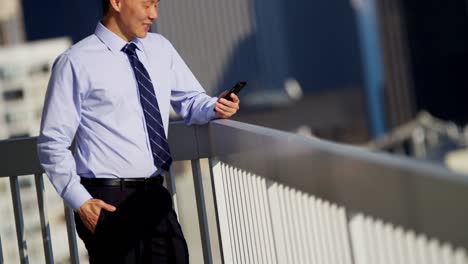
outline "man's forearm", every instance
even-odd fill
[[[67,204],[75,210],[77,210],[83,203],[92,198],[88,191],[80,184],[80,178],[77,174],[75,161],[70,151],[64,143],[60,143],[49,140],[42,134],[38,139],[38,156],[42,166],[57,192],[64,200]]]

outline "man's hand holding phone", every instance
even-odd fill
[[[219,96],[218,100],[215,105],[214,109],[216,112],[217,117],[225,119],[229,118],[235,114],[239,109],[239,103],[240,101],[237,95],[233,93],[230,94],[230,99],[232,100],[228,100],[224,98],[228,93],[228,91],[225,91]]]
[[[219,118],[229,118],[235,114],[239,109],[239,103],[240,101],[237,95],[240,91],[246,84],[246,82],[245,82],[239,81],[241,82],[236,83],[236,85],[228,91],[224,91],[219,97],[217,102],[216,102],[214,110]]]

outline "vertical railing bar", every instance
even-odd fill
[[[195,188],[195,192],[197,207],[200,230],[200,233],[202,241],[202,247],[204,259],[204,263],[212,264],[213,262],[211,248],[209,233],[207,216],[205,200],[204,196],[203,181],[201,171],[200,158],[195,160],[191,160],[192,169],[194,181]]]
[[[465,250],[461,248],[458,248],[455,253],[455,264],[466,264],[468,262],[467,255]]]
[[[249,195],[248,190],[246,187],[246,175],[245,171],[243,171],[239,170],[239,181],[241,193],[241,200],[242,204],[243,218],[245,237],[245,246],[247,254],[247,263],[255,263],[253,257],[253,252],[252,245],[253,247],[252,238],[252,233],[250,229],[251,227],[249,219],[250,212],[249,207],[250,209],[250,204],[248,201],[248,197]]]
[[[385,224],[381,221],[377,221],[375,224],[376,236],[375,243],[377,244],[378,250],[378,259],[384,264],[394,264],[388,262],[389,259],[388,254],[391,254],[391,252],[386,244]],[[425,262],[421,262],[424,263],[428,263],[427,261]]]
[[[453,247],[449,244],[445,244],[441,249],[443,257],[444,257],[444,262],[442,263],[455,263],[455,253]]]
[[[332,208],[331,216],[332,214],[332,226],[333,242],[334,246],[339,250],[334,251],[336,252],[335,260],[337,264],[345,264],[346,262],[345,245],[342,243],[345,241],[342,237],[343,233],[341,229],[341,208],[335,204],[333,204],[331,210]]]
[[[0,235],[0,263],[4,263],[3,252],[1,240],[1,233]]]
[[[248,211],[248,223],[250,231],[251,249],[253,263],[260,263],[259,259],[260,259],[258,250],[259,248],[256,237],[256,230],[254,222],[255,214],[255,207],[253,199],[254,190],[252,190],[252,178],[253,176],[249,173],[246,172],[244,178],[245,176],[245,181],[244,185],[246,189],[247,193],[246,199],[247,197]]]
[[[203,174],[202,177],[204,185],[204,190],[206,202],[205,203],[207,214],[208,224],[210,239],[211,251],[212,259],[214,263],[222,263],[222,246],[220,238],[220,231],[218,222],[218,218],[219,214],[217,205],[218,203],[216,196],[215,188],[213,179],[214,175],[211,166],[211,162],[209,157],[206,164],[208,165],[207,175]],[[204,160],[200,160],[201,163]]]
[[[419,259],[419,263],[429,263],[428,257],[429,255],[428,249],[427,244],[428,246],[428,240],[426,236],[422,235],[418,235],[416,242],[418,246]],[[453,263],[453,261],[449,261],[447,262],[442,262],[445,263]]]
[[[10,185],[12,197],[16,228],[18,248],[19,252],[20,260],[22,264],[29,263],[29,261],[27,249],[27,245],[25,237],[24,229],[24,225],[20,192],[19,184],[18,180],[18,176],[11,176],[10,179]]]
[[[328,211],[329,217],[329,221],[328,223],[329,227],[329,231],[331,243],[332,246],[335,254],[333,254],[332,263],[341,264],[341,254],[342,252],[340,242],[339,244],[338,233],[336,227],[337,216],[336,211],[337,211],[337,207],[336,205],[332,203],[333,204],[329,204]]]
[[[265,188],[261,188],[263,205],[261,208],[262,212],[262,220],[265,224],[263,225],[264,229],[264,233],[267,237],[267,241],[269,242],[267,253],[267,257],[269,261],[266,263],[272,263],[274,259],[274,263],[278,263],[279,258],[280,258],[277,252],[276,248],[278,247],[276,241],[275,234],[275,230],[273,225],[272,214],[273,213],[272,204],[270,201],[272,197],[271,198],[271,193],[267,184],[267,179],[261,179],[262,185]]]
[[[327,246],[328,252],[329,262],[332,263],[337,263],[336,258],[337,254],[334,251],[336,250],[334,246],[335,246],[333,242],[333,228],[332,224],[333,220],[332,217],[333,217],[332,213],[333,209],[333,205],[328,201],[324,203],[324,210],[325,222],[324,220],[325,226],[324,224],[326,235],[327,241],[328,248]]]
[[[353,259],[353,263],[360,263],[367,264],[369,263],[368,259],[369,259],[366,253],[368,249],[366,243],[364,223],[364,217],[360,214],[355,215],[351,218],[348,217],[348,227],[349,229],[351,250]],[[401,263],[407,263],[406,261]]]
[[[177,216],[179,216],[178,206],[177,195],[176,185],[175,181],[174,174],[171,170],[175,167],[173,165],[165,178],[166,184],[166,186],[168,190],[171,195],[173,203],[173,208],[176,213]]]
[[[295,193],[295,202],[297,206],[296,208],[297,210],[295,213],[296,219],[295,223],[297,224],[296,228],[298,228],[296,230],[298,237],[297,237],[301,251],[302,258],[304,263],[311,263],[311,260],[309,259],[308,252],[308,242],[306,236],[306,227],[308,223],[304,221],[306,220],[305,211],[306,209],[304,204],[302,203],[302,199],[303,193],[299,191]]]
[[[320,199],[319,198],[316,202],[316,207],[317,211],[316,218],[318,227],[316,229],[318,234],[319,242],[318,244],[320,248],[320,263],[329,263],[329,259],[326,234],[324,226],[326,225],[326,221],[324,221],[325,214],[324,211],[324,201]]]
[[[412,234],[411,231],[408,232],[404,230],[401,232],[403,232],[401,244],[403,245],[404,259],[406,261],[403,263],[414,263],[413,253],[413,250],[411,242],[412,239],[411,238]]]
[[[273,238],[275,242],[274,244],[275,248],[270,252],[276,252],[275,258],[277,263],[288,263],[287,254],[286,244],[287,240],[284,227],[281,210],[281,206],[280,187],[278,183],[274,183],[267,188],[268,195],[269,205],[275,205],[275,209],[271,206],[268,207],[269,212],[270,216],[270,221],[272,229]]]
[[[281,221],[281,228],[284,229],[283,235],[286,242],[284,245],[285,245],[285,253],[288,263],[294,263],[293,248],[291,237],[292,236],[291,231],[291,223],[289,223],[287,208],[288,210],[288,207],[285,193],[287,192],[287,187],[283,185],[279,185],[278,192],[279,209]]]
[[[388,254],[388,263],[393,264],[393,263],[397,263],[396,256],[397,254],[395,249],[395,245],[392,240],[393,232],[393,226],[389,224],[387,224],[384,228],[384,237],[386,241],[387,248],[386,251]],[[429,254],[430,256],[430,251]]]
[[[406,246],[402,243],[404,240],[404,236],[403,231],[401,227],[396,226],[394,229],[392,236],[392,241],[395,245],[395,256],[396,260],[395,263],[404,263],[405,261],[405,251],[404,246]]]
[[[268,247],[267,243],[272,243],[263,237],[267,237],[266,236],[263,231],[266,230],[265,224],[262,221],[265,212],[260,209],[264,207],[262,201],[263,198],[261,188],[265,187],[261,183],[261,178],[255,175],[253,186],[255,197],[255,201],[256,209],[255,207],[256,215],[257,237],[259,241],[261,256],[261,263],[268,263],[266,255],[268,251],[267,248]]]
[[[343,252],[343,254],[344,264],[351,264],[352,262],[352,257],[350,251],[351,247],[349,243],[350,243],[348,226],[347,225],[347,218],[346,211],[344,207],[338,207],[338,226],[340,237],[339,241],[340,241]]]
[[[222,163],[221,164],[221,171],[223,176],[224,188],[224,192],[226,195],[226,210],[229,223],[229,236],[230,240],[229,241],[231,245],[231,255],[233,262],[233,263],[237,263],[238,255],[236,244],[236,238],[234,230],[235,226],[234,216],[232,214],[233,207],[232,204],[232,198],[233,200],[231,189],[232,189],[232,185],[229,176],[230,175],[226,164]]]
[[[45,200],[44,198],[45,190],[44,185],[43,178],[42,174],[35,174],[35,179],[36,191],[38,202],[40,218],[41,229],[43,241],[43,245],[46,263],[54,263],[53,253],[52,246],[50,231],[50,227]]]
[[[289,192],[289,197],[291,205],[291,213],[293,225],[293,232],[295,237],[294,242],[296,249],[296,256],[299,263],[311,263],[307,262],[305,254],[305,242],[302,237],[304,232],[300,232],[305,228],[301,221],[303,220],[303,216],[300,214],[303,208],[301,208],[298,197],[301,195],[299,191],[292,188]]]
[[[336,253],[337,249],[335,246],[334,240],[333,219],[333,215],[334,205],[328,201],[327,200],[326,207],[326,226],[325,224],[327,234],[330,263],[338,263],[337,258],[338,254]]]
[[[303,193],[301,197],[302,202],[304,210],[304,220],[306,224],[305,226],[304,235],[305,235],[307,248],[309,249],[307,253],[308,254],[308,258],[310,263],[315,263],[317,262],[313,259],[316,257],[314,253],[314,250],[316,250],[317,245],[314,243],[313,238],[314,235],[312,230],[312,226],[313,224],[311,218],[312,220],[311,213],[314,213],[313,212],[310,207],[311,207],[311,203],[309,197],[306,193]]]
[[[208,159],[210,170],[211,183],[212,189],[214,206],[216,218],[216,221],[218,232],[217,231],[218,236],[220,255],[222,263],[227,263],[228,260],[232,262],[232,250],[230,241],[231,237],[229,230],[229,228],[224,228],[223,229],[224,225],[229,225],[228,220],[227,207],[225,193],[222,192],[226,184],[223,178],[222,166],[219,161],[216,162],[210,158]],[[223,242],[223,232],[225,235],[227,230],[227,239],[224,235],[225,240]],[[229,257],[224,254],[228,253]],[[229,252],[226,252],[227,250],[229,247]],[[226,250],[223,248],[226,247]]]
[[[348,245],[347,250],[349,255],[349,259],[351,264],[357,263],[356,256],[355,257],[356,252],[354,251],[354,247],[353,243],[354,243],[352,230],[351,221],[353,214],[345,208],[343,208],[344,217],[343,221],[346,229],[347,245]]]
[[[374,238],[376,237],[375,232],[375,221],[374,219],[369,217],[365,217],[364,224],[366,241],[367,247],[366,245],[367,250],[366,250],[368,258],[370,263],[374,263],[379,261],[377,251],[377,246],[375,242],[374,244]],[[412,261],[411,263],[417,263],[416,261]]]
[[[246,215],[246,211],[245,194],[243,186],[242,187],[243,181],[243,172],[238,169],[235,169],[235,177],[238,190],[237,188],[237,193],[239,194],[238,199],[240,206],[239,214],[240,218],[240,221],[239,221],[241,229],[242,235],[242,244],[241,244],[243,247],[242,251],[244,252],[244,263],[250,263],[250,254],[248,248],[249,248],[248,237],[247,226]]]
[[[74,213],[72,209],[70,208],[64,203],[64,207],[65,215],[66,220],[67,232],[69,243],[70,259],[72,264],[79,264],[79,258],[77,240],[76,236],[75,227]]]
[[[257,195],[258,195],[257,191],[254,187],[257,180],[255,176],[249,173],[247,176],[248,181],[247,186],[252,199],[249,199],[249,203],[251,208],[250,217],[251,215],[251,224],[252,232],[254,239],[253,246],[254,244],[253,250],[255,251],[256,255],[255,263],[263,263],[262,257],[262,253],[261,242],[259,238],[259,234],[258,215],[259,212],[257,204],[258,202]]]
[[[298,239],[297,232],[297,226],[295,222],[296,213],[298,209],[294,201],[294,197],[297,191],[290,187],[288,187],[285,193],[285,198],[286,210],[285,210],[288,223],[290,224],[290,229],[289,227],[290,233],[291,248],[292,258],[295,263],[305,263],[301,258],[301,252]]]
[[[237,230],[236,220],[233,212],[235,208],[233,200],[234,200],[234,196],[233,185],[230,170],[224,163],[222,168],[224,172],[223,174],[226,181],[225,188],[225,192],[228,196],[227,200],[228,216],[230,220],[230,225],[231,243],[232,249],[234,253],[233,255],[234,263],[238,263],[239,258],[240,254],[237,243],[238,243],[238,232],[234,232]]]
[[[244,172],[239,169],[237,169],[236,177],[238,186],[238,193],[240,194],[240,198],[241,208],[240,212],[242,212],[241,219],[243,235],[243,243],[245,255],[245,263],[252,263],[251,259],[251,255],[250,248],[251,245],[249,241],[250,236],[248,228],[248,215],[246,197],[246,191],[243,185],[245,183],[244,176],[245,176]]]
[[[322,244],[323,244],[320,227],[321,228],[320,224],[319,215],[321,215],[321,212],[319,206],[320,200],[314,196],[310,196],[309,198],[310,206],[311,228],[313,234],[312,238],[314,242],[314,259],[315,259],[314,263],[322,263],[324,258],[323,257],[324,252],[323,254]]]
[[[240,212],[241,208],[239,205],[239,198],[238,196],[239,192],[238,187],[236,181],[236,176],[234,172],[234,168],[231,166],[229,166],[229,177],[231,184],[231,189],[232,197],[231,201],[234,209],[232,214],[234,217],[235,222],[233,226],[235,227],[236,239],[236,247],[238,259],[237,263],[244,263],[246,262],[244,257],[245,253],[242,248],[243,239],[242,232],[242,227],[240,219]]]
[[[429,252],[429,259],[430,263],[439,263],[437,257],[438,257],[437,255],[438,245],[437,240],[433,239],[432,239],[428,242]]]
[[[246,250],[245,231],[243,219],[243,211],[242,196],[240,187],[239,182],[240,181],[239,177],[239,173],[238,169],[231,167],[231,178],[233,182],[234,190],[234,197],[233,201],[236,206],[236,214],[235,214],[237,222],[236,225],[238,229],[238,246],[240,254],[240,260],[243,264],[248,262],[248,256]]]
[[[282,187],[282,197],[281,199],[283,207],[284,228],[288,231],[286,232],[288,241],[286,245],[287,245],[289,256],[288,254],[289,259],[289,263],[299,263],[297,254],[294,236],[294,224],[292,220],[293,216],[292,214],[293,212],[292,204],[290,200],[290,194],[293,190],[289,187],[284,185]]]

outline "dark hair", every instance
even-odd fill
[[[109,1],[110,0],[102,0],[102,5],[103,15],[106,15],[109,9],[110,4]],[[160,0],[156,1],[159,2],[160,2]]]
[[[102,0],[102,8],[104,16],[108,11],[109,7],[109,0]]]

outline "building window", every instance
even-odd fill
[[[17,90],[13,90],[5,91],[3,93],[3,97],[5,101],[9,101],[22,99],[24,97],[24,93],[22,89],[15,89]]]
[[[6,112],[5,115],[5,122],[8,124],[16,123],[21,122],[25,122],[23,121],[27,119],[27,113],[25,112]]]
[[[45,64],[42,64],[41,68],[41,72],[44,74],[46,74],[50,72],[50,65],[47,63],[43,63]]]
[[[12,117],[10,113],[6,113],[5,116],[5,122],[9,124],[10,123],[13,121]]]
[[[5,68],[1,67],[0,68],[0,80],[3,80],[8,81],[13,80],[19,76],[21,74],[18,68],[10,65],[10,66]]]
[[[32,179],[31,179],[28,177],[19,177],[19,180],[18,180],[20,188],[24,189],[28,189],[31,188],[33,184],[32,183]]]
[[[10,137],[10,139],[14,139],[19,138],[29,137],[30,136],[29,133],[14,133],[16,134],[12,134]]]
[[[43,74],[48,74],[50,70],[50,65],[47,63],[43,63],[34,66],[29,70],[29,74],[32,76]]]

